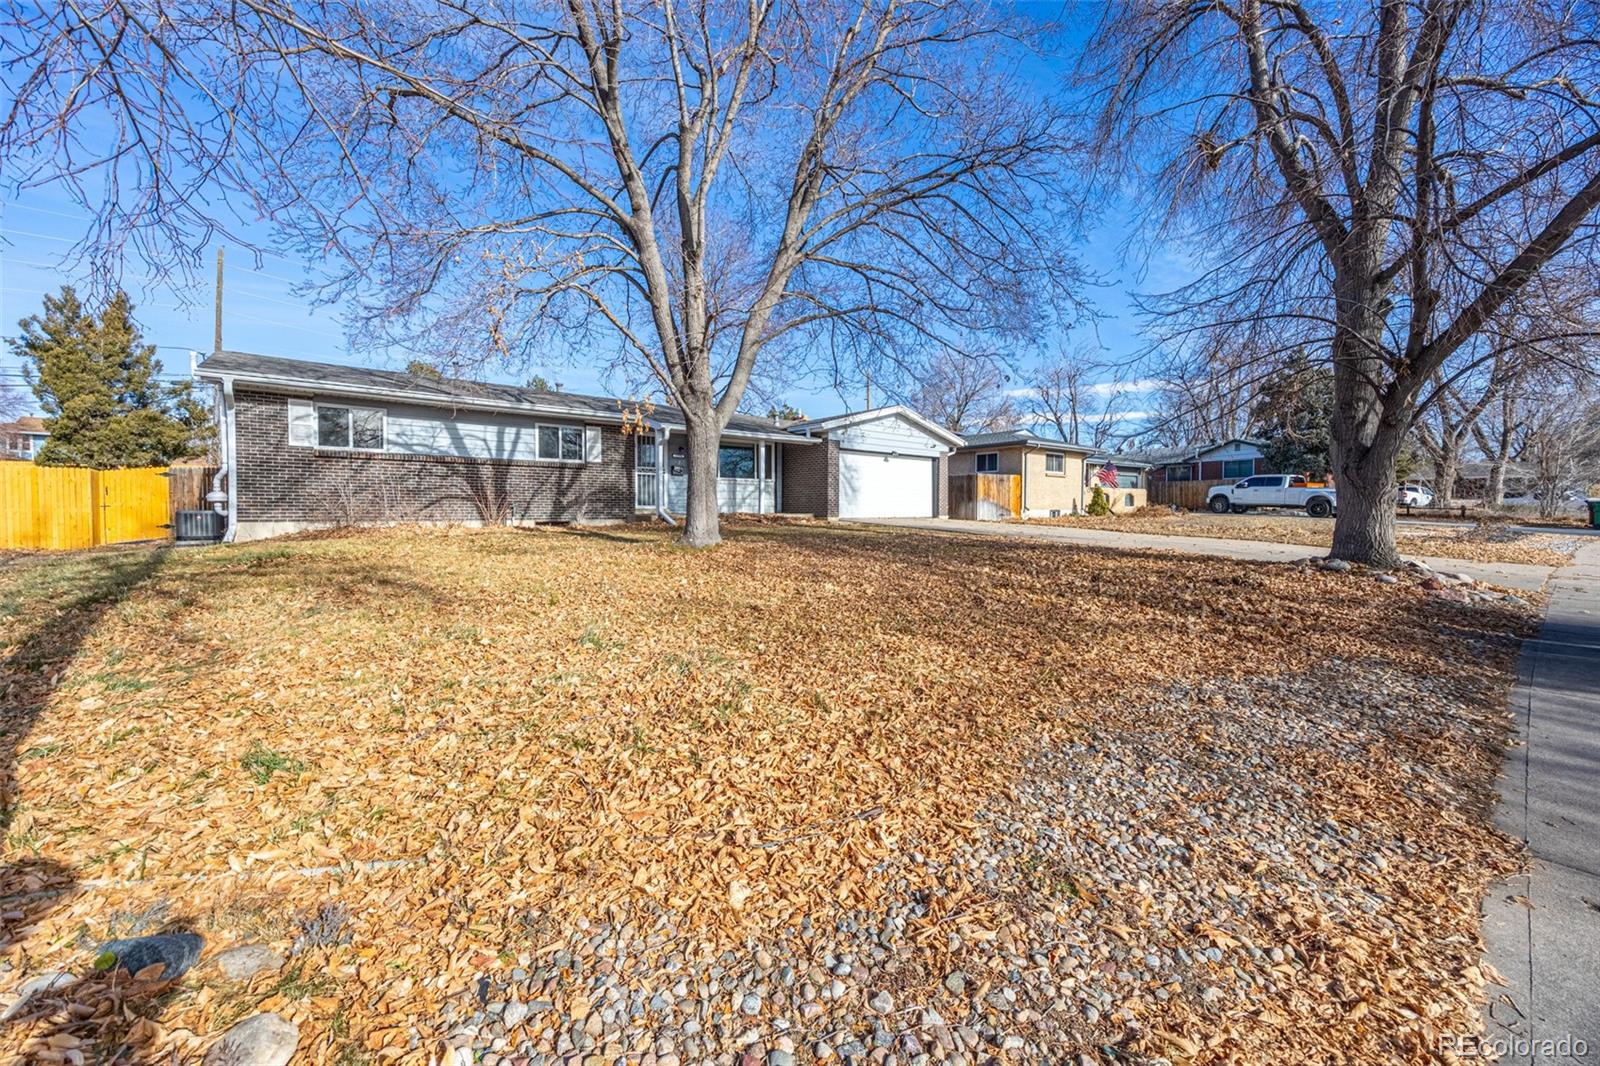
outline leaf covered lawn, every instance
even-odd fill
[[[1083,516],[1029,521],[1157,535],[1265,541],[1328,548],[1332,542],[1332,521],[1271,514],[1217,515],[1204,512],[1173,512],[1168,508],[1148,507],[1134,513],[1099,517]],[[1576,549],[1574,538],[1557,533],[1531,533],[1513,529],[1508,523],[1480,522],[1471,525],[1399,526],[1396,537],[1398,550],[1407,555],[1490,563],[1508,563],[1558,567],[1564,565]]]
[[[1035,752],[1084,737],[1164,685],[1302,672],[1334,659],[1375,661],[1402,676],[1447,678],[1455,710],[1404,743],[1447,766],[1453,786],[1423,797],[1330,755],[1323,777],[1356,783],[1369,831],[1433,835],[1452,861],[1371,873],[1371,888],[1437,935],[1381,947],[1394,969],[1338,1039],[1375,1048],[1411,1004],[1432,1003],[1441,966],[1464,967],[1477,949],[1476,902],[1488,877],[1508,862],[1509,846],[1486,825],[1499,721],[1523,614],[1458,607],[1310,570],[895,531],[753,524],[732,526],[720,549],[691,553],[654,529],[371,532],[187,551],[142,550],[14,559],[0,571],[5,842],[2,990],[53,966],[79,971],[107,937],[180,925],[206,934],[208,947],[261,939],[295,953],[292,971],[239,988],[219,987],[200,971],[148,997],[85,979],[78,1013],[0,1029],[0,1051],[54,1047],[187,1055],[244,1012],[274,1009],[300,1022],[305,1061],[436,1054],[440,1010],[483,974],[536,965],[587,922],[664,927],[688,959],[774,941],[803,921],[872,910],[911,890],[933,901],[907,936],[933,980],[946,971],[945,920],[994,924],[1027,899],[948,884],[905,885],[878,875],[898,855],[948,856],[970,843],[978,809],[1007,794]],[[1205,1048],[1208,1035],[1176,1001],[1145,1020]],[[1245,1054],[1270,1021],[1246,1018],[1201,1058]],[[349,934],[299,948],[330,905]],[[1427,1024],[1476,1024],[1459,1002]],[[1265,1005],[1276,1020],[1293,1013],[1303,990]],[[1315,801],[1345,810],[1351,797],[1319,792]],[[1361,936],[1360,917],[1341,917],[1346,934]]]

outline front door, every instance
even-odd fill
[[[635,510],[655,511],[659,502],[660,480],[658,474],[658,447],[655,433],[646,433],[635,436]]]

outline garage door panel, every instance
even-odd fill
[[[841,517],[928,517],[934,514],[934,478],[935,461],[931,459],[866,452],[841,451],[839,461],[839,509]]]

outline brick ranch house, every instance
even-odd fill
[[[683,513],[687,495],[683,418],[671,407],[640,408],[628,401],[225,351],[209,355],[194,371],[195,380],[216,387],[222,462],[213,497],[228,519],[224,539],[245,540],[334,525],[408,522],[482,524],[549,522],[600,523]],[[793,423],[736,414],[721,437],[718,497],[723,513],[800,513],[827,518],[939,516],[949,513],[945,488],[949,456],[962,440],[905,407],[895,406]],[[637,416],[643,431],[628,424]]]
[[[1264,458],[1261,441],[1250,438],[1237,438],[1224,441],[1174,448],[1130,452],[1128,458],[1148,464],[1150,481],[1232,481],[1259,474],[1277,473]]]

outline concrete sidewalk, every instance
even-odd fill
[[[1550,605],[1538,637],[1524,645],[1512,707],[1520,745],[1510,751],[1502,780],[1497,825],[1528,845],[1529,871],[1491,889],[1483,909],[1488,961],[1508,980],[1508,989],[1494,989],[1487,1013],[1488,1036],[1507,1050],[1499,1062],[1519,1064],[1600,1063],[1600,544],[1586,544],[1552,581]]]
[[[1180,537],[1072,527],[926,518],[856,520],[867,524],[896,526],[947,532],[1040,539],[1089,546],[1129,550],[1164,550],[1191,554],[1261,561],[1292,561],[1327,554],[1326,550],[1304,545],[1289,545],[1273,542],[1195,537]],[[1505,563],[1484,563],[1409,555],[1436,569],[1465,574],[1479,581],[1527,592],[1538,591],[1554,571],[1550,567]]]

